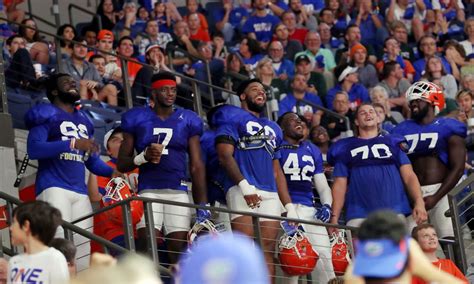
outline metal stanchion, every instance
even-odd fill
[[[124,231],[124,236],[126,248],[133,252],[135,251],[135,243],[133,231],[133,223],[131,213],[131,208],[130,203],[126,203],[121,206],[122,208],[123,221]]]

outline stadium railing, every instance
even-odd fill
[[[454,253],[457,266],[466,274],[474,262],[474,241],[473,243],[474,232],[473,228],[474,222],[474,174],[470,174],[468,177],[451,190],[448,194],[449,208],[450,208],[446,214],[452,218],[455,236],[454,241]]]

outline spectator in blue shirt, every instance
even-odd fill
[[[335,87],[329,90],[326,97],[327,106],[329,109],[333,109],[332,103],[336,94],[341,91],[347,92],[349,96],[350,108],[354,111],[362,102],[370,102],[370,99],[368,91],[363,85],[359,84],[358,74],[357,72],[358,68],[345,64],[335,68],[335,76],[338,82]]]
[[[307,88],[308,88],[305,76],[302,74],[295,74],[295,75],[291,84],[291,92],[287,93],[289,94],[279,102],[279,116],[289,111],[294,112],[300,115],[304,116],[307,121],[311,122],[312,125],[319,125],[321,117],[323,112],[319,110],[315,107],[302,101],[303,100],[307,101],[315,105],[322,106],[321,99],[315,94],[307,92]]]
[[[293,62],[289,60],[284,58],[284,52],[283,45],[278,41],[273,41],[270,45],[268,51],[269,56],[272,61],[272,65],[276,76],[280,78],[281,80],[285,80],[289,78],[293,78],[295,69]]]
[[[252,14],[247,20],[243,27],[243,33],[254,39],[258,41],[261,48],[266,49],[271,41],[273,34],[273,28],[281,21],[278,17],[269,14],[266,9],[268,4],[268,0],[252,0],[252,4],[254,11]]]
[[[224,38],[226,43],[232,42],[235,37],[236,33],[238,34],[242,32],[242,26],[246,19],[248,18],[249,14],[246,9],[239,5],[239,6],[234,5],[233,0],[222,0],[223,7],[219,9],[215,9],[210,16],[216,24],[216,29],[224,34]]]

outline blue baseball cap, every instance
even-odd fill
[[[269,283],[269,276],[266,264],[264,260],[263,253],[255,244],[252,240],[245,236],[238,233],[225,233],[215,236],[206,236],[202,237],[194,244],[189,254],[183,256],[180,261],[182,265],[179,271],[178,279],[179,283],[184,284],[227,283],[232,284],[265,284]]]
[[[407,237],[401,240],[398,244],[390,239],[376,239],[360,240],[356,243],[357,251],[355,258],[353,271],[354,275],[365,277],[384,278],[392,278],[400,275],[406,266],[408,258],[408,252],[409,238]]]

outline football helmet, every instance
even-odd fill
[[[103,205],[108,206],[114,204],[118,202],[134,196],[130,186],[127,181],[120,177],[116,177],[111,179],[108,183],[105,188],[106,194],[102,197]],[[138,200],[134,200],[130,202],[130,206],[133,226],[139,222],[143,215],[144,210],[142,202]],[[123,219],[122,210],[121,206],[117,206],[112,209],[105,211],[105,214],[113,221],[118,224],[123,225]]]
[[[310,242],[301,230],[297,230],[294,235],[289,235],[285,233],[279,240],[279,259],[282,266],[281,267],[283,271],[292,276],[303,275],[310,273],[314,269],[319,258],[318,254],[314,251]]]
[[[406,90],[406,95],[408,102],[419,99],[423,100],[429,103],[435,107],[435,114],[437,114],[444,108],[445,104],[445,100],[443,92],[441,88],[437,85],[431,82],[423,81],[418,81],[411,85],[407,91]]]
[[[337,275],[343,275],[345,272],[348,266],[351,261],[350,259],[348,247],[346,242],[345,235],[344,231],[339,231],[339,233],[335,233],[332,235],[330,240],[332,249],[332,262],[334,270]]]
[[[196,241],[199,236],[211,234],[212,235],[216,235],[219,233],[215,225],[212,221],[206,219],[202,222],[196,222],[193,226],[188,233],[187,238],[188,242],[188,246],[190,246]]]

